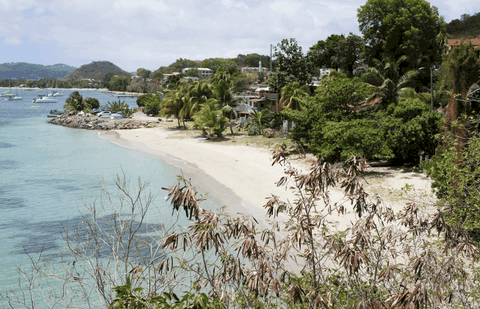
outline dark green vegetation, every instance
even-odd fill
[[[477,37],[480,33],[480,11],[472,15],[467,14],[463,14],[460,19],[455,19],[451,21],[451,22],[447,24],[446,29],[447,33],[453,38],[457,38],[461,37],[465,38],[472,37]]]
[[[114,64],[108,61],[95,61],[88,64],[83,65],[79,68],[73,72],[72,72],[66,76],[65,75],[65,79],[103,79],[107,74],[116,75],[129,75],[129,73],[123,70]]]
[[[68,111],[77,112],[82,112],[89,113],[92,109],[96,109],[100,107],[98,99],[88,97],[84,99],[78,91],[73,91],[70,95],[65,102],[64,109]],[[123,114],[125,118],[130,118],[134,112],[125,102],[126,101],[118,101],[108,102],[107,106],[106,106],[108,110],[114,113],[118,113],[119,112]]]
[[[64,77],[71,72],[75,71],[78,68],[64,64],[46,65],[33,64],[22,62],[18,62],[16,63],[6,63],[0,64],[0,79],[35,79],[41,78],[58,79]],[[6,85],[8,87],[8,80]],[[2,87],[5,85],[1,85]]]
[[[98,99],[92,98],[87,98],[83,99],[83,96],[77,91],[73,91],[70,95],[66,100],[66,104],[64,105],[64,109],[67,110],[78,112],[82,111],[87,112],[88,112],[93,109],[99,107],[99,103]]]

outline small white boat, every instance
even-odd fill
[[[48,94],[49,97],[56,97],[63,96],[63,94],[56,91],[52,91],[54,92]]]
[[[51,97],[50,97],[43,95],[39,95],[40,98],[35,99],[34,98],[32,103],[56,103],[57,101],[57,100]]]
[[[10,90],[8,91],[2,92],[0,95],[0,97],[6,97],[8,93],[9,94],[10,94]]]
[[[5,100],[9,101],[18,100],[23,100],[23,98],[18,96],[19,95],[8,93],[6,94],[5,95]]]

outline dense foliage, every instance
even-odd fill
[[[4,63],[0,64],[0,80],[14,78],[16,79],[21,78],[33,80],[37,80],[39,78],[51,78],[56,79],[64,77],[71,72],[75,71],[78,68],[64,64],[46,65],[34,64],[22,62],[16,62],[14,63]],[[1,85],[3,86],[9,86],[8,85]]]
[[[329,68],[340,69],[350,76],[353,75],[364,49],[364,44],[363,40],[360,36],[350,33],[346,38],[343,34],[339,35],[330,35],[325,41],[321,40],[311,47],[308,52],[309,59],[315,67],[316,69],[325,68]]]
[[[402,162],[418,162],[420,151],[433,155],[436,145],[435,135],[440,132],[442,117],[439,113],[431,111],[429,105],[420,99],[403,99],[397,104],[392,104],[385,110],[375,112],[373,108],[365,105],[366,100],[372,93],[373,89],[360,80],[347,78],[341,75],[334,75],[325,81],[325,85],[317,89],[315,95],[304,102],[304,109],[298,110],[286,108],[283,113],[296,124],[291,131],[291,138],[305,145],[317,156],[323,156],[328,161],[335,161],[344,160],[353,155],[370,159],[398,159]]]
[[[274,48],[276,53],[274,53],[276,69],[271,75],[267,82],[274,92],[280,92],[285,85],[292,82],[297,82],[303,85],[308,84],[312,81],[313,69],[311,63],[306,55],[303,55],[302,48],[295,39],[284,39]]]
[[[221,110],[219,105],[215,99],[209,99],[204,103],[203,103],[198,113],[193,116],[194,120],[194,125],[199,128],[206,132],[210,135],[216,134],[219,138],[223,137],[223,133],[228,123],[228,118],[224,116]]]
[[[403,56],[408,56],[409,69],[424,66],[430,67],[432,63],[439,63],[444,50],[442,44],[444,29],[444,25],[436,7],[431,7],[430,3],[424,0],[369,0],[358,9],[358,15],[359,28],[366,43],[365,57],[371,61],[372,59],[396,61]]]
[[[108,110],[109,110],[115,113],[119,113],[123,114],[125,118],[130,118],[134,112],[134,110],[130,108],[128,104],[124,103],[126,102],[124,101],[117,100],[119,101],[108,102],[107,106]]]
[[[463,37],[467,38],[470,37],[475,37],[480,35],[480,11],[472,15],[468,14],[462,14],[460,19],[454,19],[446,25],[446,30],[449,36],[456,38]]]
[[[116,65],[111,62],[107,61],[93,61],[93,62],[81,66],[81,67],[65,76],[65,79],[101,79],[107,74],[112,73],[115,75],[129,75],[129,73],[123,70]]]

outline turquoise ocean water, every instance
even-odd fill
[[[0,287],[0,293],[14,287],[18,279],[16,267],[28,265],[29,261],[26,252],[34,256],[42,252],[52,254],[63,245],[61,233],[66,225],[79,221],[80,212],[85,202],[92,201],[100,195],[100,181],[113,185],[115,174],[122,172],[135,181],[140,177],[151,182],[149,189],[155,194],[160,193],[156,201],[165,212],[157,215],[161,220],[170,221],[171,209],[164,200],[165,191],[161,192],[160,187],[169,187],[174,184],[177,175],[181,173],[179,168],[136,151],[121,147],[99,137],[97,132],[63,127],[49,124],[46,116],[51,109],[63,110],[64,101],[72,91],[62,89],[63,97],[57,97],[58,103],[33,104],[32,99],[40,94],[46,94],[46,91],[25,91],[17,93],[24,98],[20,101],[6,101],[0,96]],[[96,91],[79,91],[85,97],[97,97],[102,105],[117,99],[113,94],[103,93]],[[136,106],[136,99],[127,97],[126,102],[132,107]],[[1,93],[8,89],[0,89]]]

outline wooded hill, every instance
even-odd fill
[[[88,64],[82,65],[81,67],[65,76],[64,79],[83,79],[87,78],[92,79],[101,79],[110,72],[114,75],[128,75],[131,74],[123,70],[111,62],[107,61],[95,61]]]
[[[449,36],[457,38],[460,37],[475,37],[480,35],[480,12],[478,12],[473,15],[463,14],[460,19],[455,19],[451,21],[451,22],[447,24],[447,32]]]
[[[25,62],[11,62],[7,63],[0,64],[0,79],[18,79],[22,78],[27,79],[50,78],[61,78],[72,72],[78,68],[64,64],[44,65],[27,63]]]

